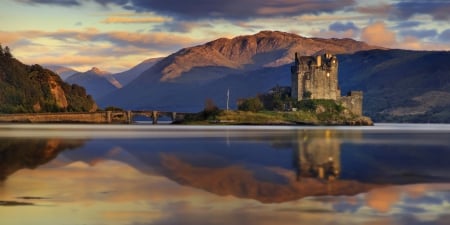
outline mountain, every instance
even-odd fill
[[[73,69],[67,67],[56,65],[44,65],[44,68],[46,68],[54,72],[60,76],[62,80],[66,80],[69,77],[74,74],[78,73],[80,72]]]
[[[92,68],[92,69],[82,73],[77,73],[72,75],[66,79],[66,82],[73,84],[77,84],[83,86],[90,95],[96,100],[113,91],[122,87],[122,85],[113,77],[111,73],[101,70],[95,67]]]
[[[118,73],[112,75],[118,82],[124,86],[126,85],[139,76],[140,74],[148,69],[158,62],[164,58],[151,58],[142,62],[130,69],[126,71],[119,73]]]
[[[416,51],[379,48],[349,39],[331,39],[307,38],[288,33],[264,31],[253,35],[241,36],[230,39],[223,38],[201,45],[183,49],[161,60],[125,87],[98,100],[100,105],[116,105],[120,107],[132,109],[152,109],[194,112],[203,109],[206,99],[212,99],[220,108],[225,108],[228,88],[230,92],[230,107],[235,109],[237,100],[266,92],[277,85],[290,86],[290,69],[295,52],[301,55],[311,55],[329,52],[337,55],[339,63],[339,83],[342,95],[351,90],[364,90],[364,114],[368,115],[376,122],[450,122],[450,63],[450,52],[440,51]]]
[[[241,36],[230,39],[223,38],[201,45],[183,49],[163,59],[144,72],[137,78],[123,88],[112,93],[98,100],[101,105],[116,105],[122,107],[136,109],[156,109],[186,111],[198,111],[202,109],[205,99],[211,98],[220,106],[224,107],[227,89],[231,92],[230,101],[233,107],[238,98],[248,97],[268,90],[277,84],[289,85],[290,77],[289,70],[280,69],[282,65],[291,64],[295,51],[302,55],[310,55],[326,51],[334,54],[341,53],[353,53],[359,51],[379,48],[364,43],[349,39],[331,39],[307,38],[288,33],[273,31],[263,31],[253,35]]]
[[[347,54],[338,56],[340,64],[339,70],[341,89],[343,93],[352,89],[359,89],[364,91],[364,107],[365,113],[377,121],[400,122],[450,122],[450,63],[450,52],[444,51],[419,51],[397,50],[379,50],[363,51],[353,54]]]
[[[97,106],[93,99],[87,95],[85,89],[77,85],[70,85],[62,81],[60,77],[52,71],[43,68],[39,65],[27,66],[11,56],[0,54],[0,113],[18,113],[41,112],[81,111],[95,111]]]

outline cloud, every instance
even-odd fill
[[[360,29],[352,22],[342,23],[344,22],[335,22],[329,26],[329,29],[332,31],[340,32],[350,30],[354,30],[356,31]]]
[[[382,3],[378,5],[364,6],[357,7],[356,10],[357,11],[364,14],[377,15],[384,16],[389,14],[392,9],[392,5],[383,3]]]
[[[415,15],[427,15],[431,16],[434,20],[450,20],[450,14],[448,13],[450,10],[450,1],[433,0],[429,1],[430,0],[418,0],[416,1],[401,1],[395,4],[394,5],[393,16],[398,19],[408,19]]]
[[[81,44],[85,43],[108,42],[120,47],[129,46],[141,47],[147,49],[167,50],[174,51],[180,48],[192,45],[197,43],[197,41],[191,38],[184,36],[161,32],[144,33],[140,33],[121,31],[117,31],[101,32],[94,28],[90,28],[83,30],[61,30],[53,32],[31,31],[5,32],[0,32],[1,36],[0,41],[3,43],[15,42],[22,39],[31,39],[44,38],[57,40],[72,44],[77,43]]]
[[[434,29],[429,29],[425,30],[404,30],[399,33],[403,36],[410,36],[420,38],[425,38],[434,37],[436,36],[438,32]]]
[[[269,0],[262,2],[259,0],[229,0],[225,1],[219,0],[192,0],[188,1],[170,0],[132,0],[128,2],[121,0],[96,0],[96,2],[103,4],[115,4],[123,7],[124,9],[133,10],[137,12],[154,12],[159,14],[168,15],[189,20],[210,19],[230,19],[237,20],[253,18],[270,17],[278,16],[276,17],[309,14],[318,14],[326,12],[333,12],[345,9],[347,7],[355,4],[355,0],[344,0],[340,1],[320,0],[315,1],[307,0]]]
[[[324,29],[318,30],[320,31],[313,31],[311,32],[313,36],[317,37],[328,38],[356,38],[359,34],[360,29],[352,22],[346,22],[348,23],[340,22],[336,22],[329,25],[329,29],[328,30]]]
[[[370,44],[379,46],[388,47],[394,46],[397,41],[396,40],[396,34],[392,31],[387,28],[385,23],[380,21],[372,24],[371,24],[363,29],[362,28],[361,35],[361,40],[362,40]]]
[[[139,18],[123,17],[109,17],[102,21],[102,23],[110,24],[121,23],[129,24],[127,23],[161,23],[169,21],[171,21],[170,19],[162,17],[143,17]]]
[[[182,48],[191,46],[204,41],[198,40],[182,34],[176,35],[171,33],[161,32],[141,33],[121,31],[111,31],[105,32],[92,28],[78,30],[40,31],[24,31],[10,32],[0,31],[0,44],[11,47],[14,55],[25,63],[30,64],[56,64],[74,67],[75,69],[84,70],[97,66],[112,72],[118,72],[129,68],[150,57],[159,57],[166,56]]]
[[[449,43],[450,41],[450,29],[447,29],[445,30],[439,34],[439,35],[438,39],[444,42],[445,42]]]
[[[153,31],[160,32],[165,31],[172,32],[187,33],[191,31],[196,28],[212,28],[212,25],[208,23],[191,22],[181,21],[169,21],[171,22],[166,22],[162,24],[157,25],[151,30]]]
[[[22,3],[34,5],[39,4],[57,5],[62,6],[79,6],[81,5],[80,1],[76,0],[15,0]]]
[[[400,23],[399,21],[395,27],[396,28],[401,28],[399,29],[406,28],[416,27],[422,24],[422,22],[418,21],[401,21]]]

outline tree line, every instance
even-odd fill
[[[0,43],[0,56],[5,56],[11,58],[13,57],[10,49],[8,46],[5,46],[4,49]]]

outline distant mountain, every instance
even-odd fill
[[[119,73],[114,74],[112,75],[118,82],[124,86],[126,85],[139,76],[140,74],[148,69],[158,62],[164,58],[151,58],[142,62],[130,69],[126,71]]]
[[[0,53],[0,113],[19,113],[42,112],[80,111],[95,111],[97,106],[93,99],[87,95],[85,89],[77,85],[70,85],[62,81],[60,77],[52,71],[43,68],[39,65],[35,65],[29,66],[22,63],[16,59]]]
[[[157,63],[125,87],[110,94],[99,100],[100,105],[116,105],[120,107],[132,109],[156,109],[194,112],[202,110],[206,99],[212,99],[220,108],[225,108],[227,90],[230,90],[230,107],[235,108],[238,99],[266,92],[276,85],[290,86],[290,69],[295,51],[301,55],[312,55],[327,52],[337,54],[339,63],[339,83],[343,96],[350,90],[364,90],[364,113],[373,118],[375,122],[385,121],[394,122],[450,122],[450,52],[428,51],[411,51],[379,48],[349,39],[330,39],[308,38],[288,33],[264,31],[254,35],[242,36],[231,39],[222,38],[205,44],[180,50]]]
[[[147,70],[125,87],[98,100],[103,105],[115,105],[127,108],[142,109],[170,109],[186,111],[198,111],[203,108],[205,99],[211,98],[220,106],[224,107],[227,88],[231,91],[231,102],[235,103],[238,99],[266,91],[278,83],[287,85],[290,80],[290,71],[281,70],[280,66],[292,63],[295,51],[302,55],[310,55],[326,51],[332,53],[353,53],[357,51],[374,49],[379,47],[370,46],[365,43],[349,39],[332,39],[306,38],[293,34],[281,32],[264,31],[253,35],[241,36],[230,39],[223,38],[197,46],[183,49],[163,59]]]
[[[74,74],[78,73],[80,72],[73,69],[67,67],[56,65],[44,65],[44,68],[46,68],[54,72],[60,76],[62,80],[66,80],[69,77]]]
[[[95,67],[92,68],[92,69],[82,73],[78,73],[74,74],[66,79],[66,82],[73,84],[77,84],[83,86],[90,95],[96,100],[113,91],[118,89],[123,86],[113,77],[111,73],[101,70]]]
[[[338,56],[340,62],[339,69],[339,75],[342,93],[352,89],[359,89],[364,91],[364,109],[365,113],[377,121],[414,122],[450,122],[450,62],[450,52],[428,51],[386,50],[373,50]]]

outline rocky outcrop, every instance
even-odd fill
[[[5,56],[0,56],[0,103],[0,113],[23,113],[46,112],[63,112],[67,111],[74,112],[85,112],[96,109],[96,104],[91,97],[87,95],[85,89],[77,85],[70,85],[62,81],[58,75],[49,70],[37,65],[28,66],[14,58]]]
[[[64,92],[62,88],[57,82],[54,78],[50,78],[48,82],[50,87],[50,91],[54,98],[56,102],[56,105],[60,108],[66,108],[68,107],[68,103]]]

